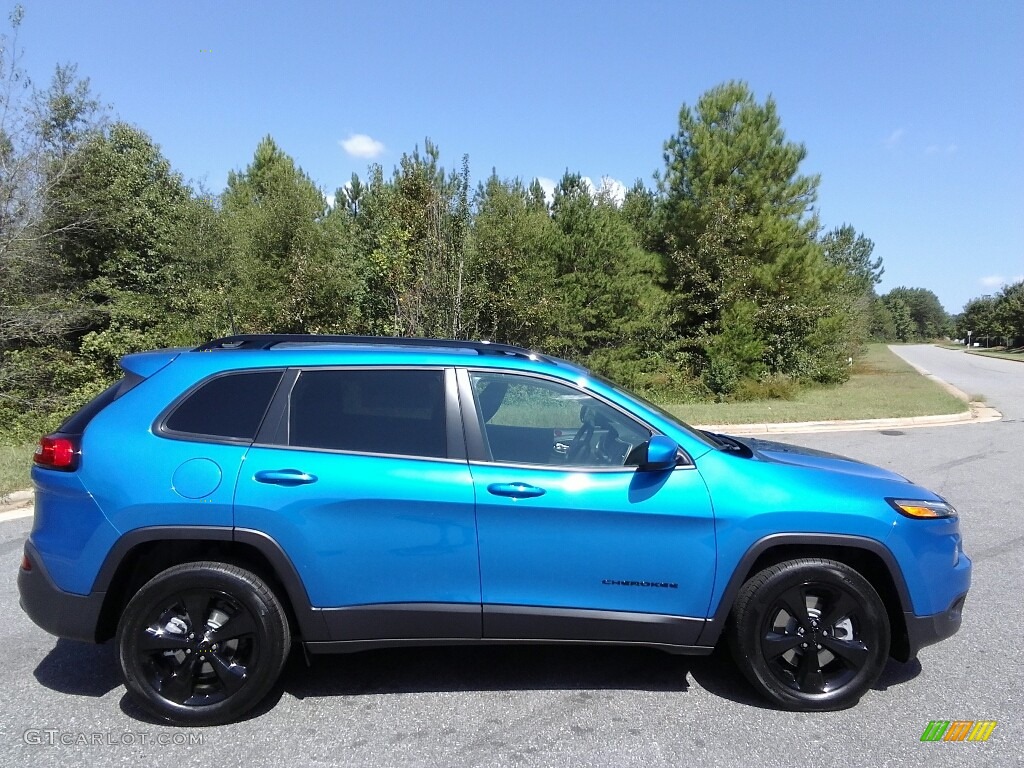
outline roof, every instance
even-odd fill
[[[215,339],[198,346],[192,351],[201,352],[243,350],[251,351],[256,350],[325,348],[337,349],[346,347],[430,350],[458,351],[480,355],[494,355],[526,358],[530,360],[553,363],[557,360],[518,346],[481,341],[408,337],[390,337],[343,335],[281,334],[242,334]]]

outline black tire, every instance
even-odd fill
[[[263,699],[278,679],[290,648],[290,631],[284,609],[272,590],[256,575],[239,567],[218,562],[196,562],[174,566],[156,575],[135,594],[120,617],[117,640],[120,662],[128,691],[137,703],[158,718],[183,726],[213,725],[237,719]]]
[[[849,566],[827,559],[800,559],[781,563],[760,571],[742,586],[731,612],[729,637],[736,663],[758,691],[776,706],[799,711],[835,710],[853,706],[875,682],[886,664],[890,641],[890,625],[884,605],[869,582]]]

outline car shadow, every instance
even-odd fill
[[[884,691],[891,687],[905,683],[917,677],[922,671],[922,666],[919,659],[915,658],[905,663],[898,662],[890,658],[880,677],[873,686],[873,690]]]
[[[688,688],[689,660],[651,650],[586,646],[521,645],[416,647],[372,650],[355,654],[311,655],[308,667],[301,653],[293,654],[283,674],[284,691],[298,698],[341,695],[509,690],[534,690],[629,689],[685,692]]]
[[[745,706],[761,709],[773,708],[746,682],[723,643],[709,656],[678,656],[651,649],[607,646],[531,645],[422,647],[371,650],[353,654],[311,655],[308,664],[302,650],[294,649],[275,688],[244,720],[257,718],[271,710],[285,693],[298,699],[368,695],[449,692],[559,690],[626,690],[687,693],[692,681],[711,694]],[[98,698],[123,685],[114,644],[95,645],[60,639],[33,672],[40,685],[62,693]],[[883,691],[918,677],[923,667],[917,659],[902,664],[890,659],[873,689]],[[120,710],[130,717],[149,724],[161,724],[125,694],[120,701]]]
[[[123,684],[115,645],[110,643],[99,645],[63,639],[59,639],[33,671],[33,675],[41,685],[57,692],[99,698]]]

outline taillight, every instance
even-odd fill
[[[76,441],[67,437],[51,435],[41,438],[34,454],[34,463],[40,466],[57,469],[72,470],[76,468],[79,454],[79,448]]]

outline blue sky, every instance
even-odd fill
[[[19,40],[24,50],[23,65],[38,85],[45,85],[56,62],[73,62],[116,116],[146,129],[185,178],[221,192],[229,170],[245,168],[260,138],[270,133],[328,194],[375,161],[389,169],[427,136],[440,146],[444,165],[455,167],[467,153],[475,181],[494,170],[504,177],[558,179],[567,168],[595,180],[651,181],[662,164],[662,144],[677,126],[679,107],[725,79],[745,79],[760,99],[775,98],[787,137],[808,147],[803,172],[821,174],[818,209],[826,229],[848,222],[873,240],[887,270],[880,291],[900,285],[929,287],[953,313],[969,298],[994,292],[1002,281],[1024,278],[1024,2],[778,2],[496,2],[457,0],[442,2],[136,2],[28,0]]]

